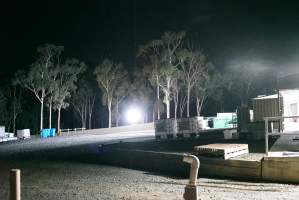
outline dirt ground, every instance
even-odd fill
[[[22,200],[29,200],[37,199],[42,200],[89,200],[97,199],[110,200],[138,200],[183,199],[184,186],[187,182],[187,179],[174,178],[148,172],[134,170],[95,164],[65,161],[31,160],[24,161],[0,160],[0,200],[8,199],[9,182],[8,173],[10,168],[20,168],[22,171],[21,183],[22,181]],[[255,182],[235,181],[223,179],[216,179],[198,178],[198,187],[199,199],[206,200],[227,200],[231,199],[258,200],[299,200],[299,186],[284,184]]]

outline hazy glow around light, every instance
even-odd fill
[[[129,108],[126,113],[126,121],[131,124],[135,124],[141,122],[142,118],[142,114],[140,110],[137,108]]]

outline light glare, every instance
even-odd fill
[[[142,116],[141,111],[139,109],[135,108],[130,108],[126,113],[126,119],[129,124],[135,124],[141,122]]]

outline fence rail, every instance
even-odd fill
[[[74,130],[75,134],[77,132],[83,132],[83,131],[87,129],[85,128],[77,128],[71,129],[67,128],[69,129],[60,129],[61,132],[67,132],[69,135],[69,132],[73,132]]]
[[[284,127],[282,126],[282,122],[284,119],[288,119],[292,118],[296,120],[297,118],[298,120],[299,116],[277,116],[273,117],[266,117],[264,118],[265,124],[265,152],[268,157],[269,150],[268,143],[269,143],[268,139],[269,135],[283,135],[284,133]],[[278,123],[278,129],[274,129],[274,122]],[[270,125],[270,130],[269,127],[269,123]]]
[[[154,123],[145,123],[141,124],[129,125],[115,127],[109,128],[88,129],[83,128],[65,129],[61,129],[62,135],[83,134],[98,134],[117,133],[127,132],[138,131],[154,131]]]

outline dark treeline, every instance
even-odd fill
[[[129,106],[137,106],[143,109],[144,122],[150,122],[157,119],[183,117],[200,116],[205,108],[209,108],[215,112],[226,111],[224,105],[226,99],[235,108],[240,105],[248,105],[248,99],[252,97],[257,77],[261,72],[253,69],[248,65],[244,64],[220,71],[213,65],[212,61],[197,44],[187,37],[185,32],[164,32],[160,38],[156,38],[141,46],[136,53],[136,66],[134,71],[129,73],[121,63],[112,59],[104,59],[96,66],[89,66],[75,58],[65,58],[64,53],[64,47],[51,44],[42,45],[37,48],[36,60],[32,64],[28,70],[16,72],[10,83],[0,89],[0,124],[7,126],[7,131],[14,132],[20,128],[30,128],[33,133],[38,133],[40,129],[55,127],[59,129],[82,127],[87,128],[111,127],[125,124],[124,113]]]

